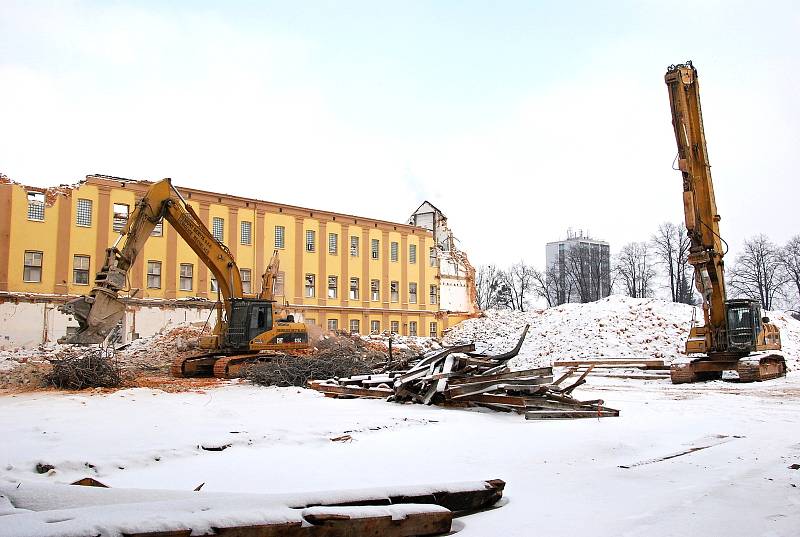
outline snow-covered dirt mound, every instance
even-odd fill
[[[668,363],[681,356],[691,324],[694,307],[655,299],[637,299],[616,295],[595,302],[584,304],[565,304],[558,307],[524,312],[505,310],[487,310],[485,317],[467,320],[454,327],[445,340],[445,345],[464,340],[474,340],[479,350],[484,349],[493,354],[503,352],[513,347],[526,323],[531,326],[519,355],[510,362],[515,369],[550,365],[553,360],[583,358],[658,358]],[[781,331],[784,352],[790,369],[795,370],[800,366],[800,323],[787,315],[777,312],[768,315]],[[702,310],[696,307],[696,316],[702,323]]]

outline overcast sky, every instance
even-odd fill
[[[542,266],[546,242],[563,238],[570,227],[611,242],[612,253],[628,242],[647,239],[662,221],[682,221],[681,178],[671,167],[676,152],[663,76],[668,65],[692,59],[700,74],[703,111],[723,236],[735,250],[744,238],[763,232],[779,243],[799,232],[800,12],[797,2],[674,1],[668,2],[470,2],[466,1],[328,2],[0,2],[0,171],[20,182],[42,186],[76,182],[91,172],[153,180],[171,176],[175,184],[402,222],[426,198],[443,210],[474,264],[508,264],[521,259]]]

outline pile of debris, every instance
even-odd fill
[[[564,385],[578,371],[577,367],[571,368],[554,381],[552,366],[518,371],[511,371],[507,362],[518,353],[527,332],[527,326],[515,348],[509,352],[493,356],[476,353],[474,343],[456,345],[422,355],[406,369],[322,380],[310,380],[308,386],[330,397],[343,398],[382,398],[401,403],[435,404],[452,407],[484,407],[502,411],[512,411],[524,414],[527,419],[562,419],[618,416],[620,411],[606,407],[602,400],[581,401],[572,396],[572,392],[585,382],[591,367],[584,371],[570,384]]]

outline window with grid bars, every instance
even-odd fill
[[[315,252],[315,230],[306,230],[306,252]]]
[[[432,305],[437,303],[438,294],[438,290],[436,285],[430,285],[429,298],[429,304],[433,304]]]
[[[182,291],[193,291],[193,264],[181,264],[180,266],[179,289]]]
[[[430,322],[429,328],[430,328],[429,332],[430,338],[434,338],[438,337],[438,329],[437,322]]]
[[[414,244],[410,244],[409,247],[409,263],[414,264],[416,263],[417,251],[417,246]]]
[[[371,239],[371,258],[376,260],[379,259],[379,254],[380,244],[379,239]]]
[[[431,247],[430,249],[429,247],[429,264],[431,267],[435,267],[437,262],[436,248],[435,247]]]
[[[356,334],[360,332],[360,321],[357,319],[351,319],[350,322],[350,332],[352,333],[356,333]]]
[[[248,221],[242,221],[240,225],[240,243],[243,245],[252,245],[252,223]]]
[[[92,200],[86,199],[78,199],[76,206],[76,225],[83,227],[90,227],[92,223]]]
[[[338,249],[338,234],[334,233],[329,233],[328,238],[328,244],[329,254],[333,255],[337,255]]]
[[[390,330],[392,334],[398,334],[399,332],[399,321],[390,321]]]
[[[315,274],[305,274],[305,296],[309,298],[315,297]]]
[[[212,224],[212,234],[216,240],[220,242],[224,242],[224,219],[219,217],[213,217]]]
[[[275,225],[275,243],[274,247],[276,248],[283,249],[285,246],[285,226]]]
[[[251,269],[240,269],[240,273],[242,284],[242,292],[247,294],[251,293],[252,286],[251,281]]]
[[[350,292],[349,296],[350,300],[359,300],[359,278],[350,278]]]
[[[73,283],[79,285],[89,285],[90,257],[85,255],[73,255]]]
[[[161,289],[161,261],[148,261],[147,268],[147,288]]]
[[[399,302],[399,281],[390,281],[390,298],[391,302]]]
[[[37,283],[42,281],[42,275],[43,253],[39,251],[24,251],[24,260],[23,281],[26,282]]]
[[[397,262],[399,258],[399,244],[396,242],[391,242],[390,245],[390,260],[393,262]]]
[[[338,294],[338,276],[328,276],[328,287],[327,298],[333,299],[337,298]]]
[[[45,197],[43,193],[35,192],[27,192],[28,208],[28,220],[37,221],[44,221],[45,203]]]
[[[372,320],[370,324],[370,327],[371,333],[379,333],[380,331],[380,321],[376,320]]]
[[[117,232],[121,232],[125,227],[128,219],[129,211],[129,206],[126,204],[119,204],[115,203],[113,206],[112,227],[113,231]]]
[[[410,321],[409,324],[409,336],[417,336],[417,322],[415,321]]]
[[[359,257],[359,237],[355,236],[350,236],[350,257]]]
[[[338,330],[338,319],[328,319],[327,323],[329,332],[330,331],[334,331]]]
[[[373,301],[380,301],[380,280],[374,279],[370,281],[371,299]]]
[[[413,282],[412,282],[410,283],[409,284],[409,303],[414,304],[418,303],[417,302],[417,283]]]
[[[284,296],[285,292],[285,272],[279,271],[275,279],[274,290],[274,295],[279,296]]]

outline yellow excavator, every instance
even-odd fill
[[[695,286],[703,300],[704,326],[693,324],[685,350],[687,355],[695,355],[671,365],[671,378],[673,383],[687,383],[721,378],[724,370],[737,370],[740,380],[745,382],[766,380],[785,375],[786,367],[783,355],[767,352],[781,350],[780,331],[762,313],[759,301],[751,299],[726,299],[723,257],[725,253],[719,227],[720,216],[717,212],[704,132],[700,101],[697,69],[689,62],[668,67],[665,80],[669,93],[673,126],[678,149],[677,162],[683,178],[683,202],[687,232],[691,242],[688,260],[695,270]]]
[[[244,294],[239,269],[229,249],[213,236],[193,209],[173,186],[169,178],[153,184],[139,201],[114,245],[107,249],[104,265],[97,274],[92,291],[61,306],[60,311],[74,317],[80,325],[75,333],[60,339],[60,343],[86,345],[102,343],[123,317],[125,307],[118,294],[128,288],[128,272],[157,224],[163,219],[169,222],[209,269],[216,279],[221,300],[216,307],[217,319],[212,334],[201,337],[199,346],[203,354],[175,360],[170,371],[177,377],[204,376],[231,377],[245,364],[270,359],[270,351],[289,351],[308,347],[308,334],[304,324],[295,322],[291,315],[281,317],[282,311],[274,299],[274,287],[279,265],[278,254],[276,250],[262,278],[262,292],[257,295]]]

